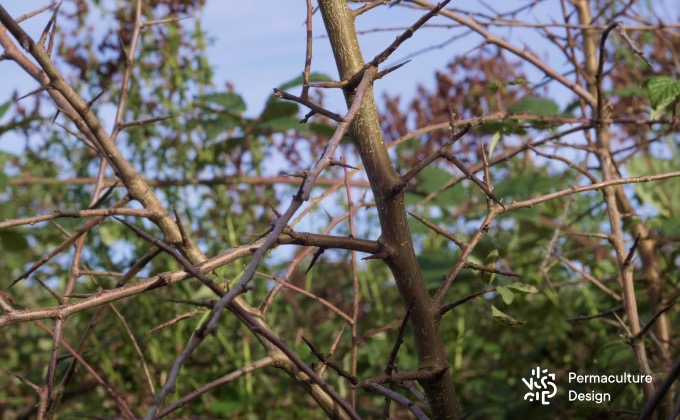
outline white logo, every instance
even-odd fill
[[[555,380],[555,373],[548,373],[547,369],[540,370],[540,367],[536,367],[532,372],[530,379],[521,378],[525,385],[529,388],[530,392],[526,393],[523,400],[538,401],[540,400],[543,405],[549,405],[549,399],[556,395],[557,388],[554,382]]]

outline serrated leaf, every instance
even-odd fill
[[[515,295],[509,288],[502,286],[498,286],[497,288],[496,286],[496,291],[500,294],[505,304],[509,305],[514,301]]]
[[[642,87],[646,90],[653,109],[665,108],[668,105],[676,101],[680,96],[680,80],[667,76],[655,76],[647,79],[643,82]]]
[[[557,103],[550,99],[535,97],[525,97],[508,108],[508,112],[511,114],[528,114],[538,116],[554,116],[559,114],[559,107]]]
[[[223,92],[221,93],[216,93],[205,95],[199,98],[202,101],[218,105],[228,112],[239,114],[246,110],[246,106],[245,102],[241,96],[233,92]]]
[[[0,106],[0,117],[1,119],[4,115],[9,109],[12,103],[12,101],[8,101],[1,105]]]
[[[514,318],[506,314],[499,310],[493,305],[491,305],[493,318],[502,324],[507,326],[514,327],[522,325],[526,323],[525,321],[521,321]]]
[[[303,81],[303,77],[299,76],[279,86],[277,90],[286,90],[296,86],[302,85]],[[320,82],[329,82],[333,80],[326,75],[321,73],[311,73],[309,76],[309,83]]]
[[[539,290],[534,286],[532,285],[520,283],[513,283],[511,284],[504,287],[506,287],[522,293],[533,294],[538,293]]]

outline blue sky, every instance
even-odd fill
[[[209,50],[209,55],[216,68],[216,81],[219,87],[225,81],[232,81],[239,93],[243,94],[249,106],[249,112],[257,113],[275,86],[299,75],[303,68],[305,53],[305,28],[303,24],[306,14],[305,0],[271,1],[238,2],[228,7],[218,1],[208,1],[202,18],[205,28],[214,41]],[[377,98],[384,92],[411,97],[416,91],[417,84],[433,85],[435,70],[444,68],[454,55],[464,53],[480,43],[481,38],[474,34],[441,49],[437,49],[419,56],[402,68],[376,83]],[[425,12],[399,7],[379,7],[357,18],[358,30],[389,27],[409,27]],[[402,58],[424,48],[439,44],[461,31],[457,29],[445,29],[423,28],[401,46],[385,64],[384,68],[400,62]],[[325,34],[320,13],[315,13],[313,23],[315,36],[313,54],[313,71],[324,73],[336,80],[337,72],[327,38],[320,37]],[[399,33],[395,31],[361,35],[360,40],[365,59],[369,59],[389,45]],[[554,18],[558,19],[561,13],[555,7],[559,3],[554,3],[537,11],[545,17],[551,10],[555,12]],[[330,105],[339,107],[334,111],[341,112],[345,109],[338,91],[328,94],[335,94],[338,100]],[[431,23],[453,23],[446,18],[440,16],[432,18]],[[518,6],[519,2],[510,2],[513,8]],[[521,34],[522,30],[514,30],[515,35]],[[543,75],[536,74],[537,79]]]
[[[280,0],[228,2],[208,0],[204,9],[198,16],[211,41],[209,47],[209,59],[215,70],[215,85],[218,90],[223,90],[226,82],[232,83],[247,102],[249,115],[257,115],[274,87],[299,75],[303,68],[305,52],[305,26],[306,5],[304,0]],[[435,70],[444,68],[454,55],[461,54],[471,50],[481,42],[481,38],[473,34],[443,47],[418,56],[410,63],[376,83],[377,99],[385,92],[410,98],[414,95],[418,84],[433,86]],[[381,6],[357,18],[358,30],[386,27],[408,27],[425,12],[402,7],[387,7]],[[401,62],[403,58],[418,50],[439,44],[455,35],[461,29],[443,29],[423,28],[410,39],[385,63],[384,67]],[[562,53],[545,54],[550,45],[533,30],[493,28],[493,32],[501,36],[509,36],[517,46],[530,45],[532,50],[558,68],[565,65]],[[324,31],[321,18],[318,12],[314,18],[314,45],[313,70],[337,79],[337,73],[327,38],[323,38]],[[8,100],[15,89],[22,93],[30,92],[37,87],[35,82],[27,76],[13,62],[3,61],[0,65],[4,83],[0,83],[0,104]],[[371,58],[392,42],[398,32],[382,32],[363,35],[359,38],[366,58]],[[522,15],[521,19],[529,22],[562,21],[558,1],[544,1],[529,15]],[[13,16],[18,16],[45,5],[47,1],[25,1],[21,2],[8,2],[4,5]],[[49,11],[22,24],[34,37],[38,37],[49,17]],[[345,107],[339,91],[327,91],[327,104],[334,112],[345,113]],[[12,135],[3,135],[0,139],[0,150],[18,151],[20,146]],[[569,100],[563,89],[553,82],[550,87],[554,97],[563,105]],[[494,2],[494,8],[516,8],[525,3],[520,1]],[[527,67],[529,82],[540,82],[543,74]],[[436,16],[430,23],[453,23],[445,17]],[[485,10],[478,2],[461,6]]]

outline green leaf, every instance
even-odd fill
[[[109,246],[113,245],[113,244],[121,239],[120,233],[120,229],[116,225],[108,223],[110,224],[104,224],[99,227],[98,232],[101,240],[104,245]]]
[[[505,87],[509,86],[518,85],[530,85],[531,83],[524,79],[516,79],[516,80],[500,82],[494,81],[484,88],[489,92],[494,93],[499,92],[499,88],[502,92],[506,91]]]
[[[497,183],[495,187],[494,192],[497,197],[504,197],[507,199],[513,198],[515,199],[520,198],[525,199],[529,197],[551,192],[562,188],[566,181],[571,181],[559,175],[549,174],[545,168],[528,168],[522,171],[518,170],[513,171],[510,176]]]
[[[6,112],[7,112],[10,107],[12,103],[12,101],[10,100],[1,105],[0,106],[0,118],[2,118]]]
[[[498,131],[493,134],[489,148],[488,155],[489,159],[491,157],[498,143],[501,140],[502,136],[502,131]]]
[[[0,230],[0,244],[2,244],[2,248],[4,251],[15,252],[20,252],[29,249],[29,244],[25,236],[20,233],[17,229],[6,229],[4,230]]]
[[[279,132],[295,131],[303,133],[309,132],[309,127],[305,124],[300,123],[297,118],[289,117],[281,117],[259,123],[257,126],[258,129],[262,129],[270,131]]]
[[[329,138],[333,136],[336,130],[335,126],[326,123],[318,122],[312,122],[307,124],[311,132],[316,135]],[[349,138],[347,135],[345,138]]]
[[[12,159],[16,157],[14,155],[6,152],[0,151],[0,192],[4,192],[9,182],[9,177],[4,169],[5,165]],[[7,203],[3,203],[3,206],[8,204]]]
[[[248,125],[252,120],[224,113],[219,113],[216,118],[208,118],[192,121],[187,124],[187,128],[194,129],[200,128],[205,134],[205,141],[209,142],[216,139],[221,135],[225,134],[231,130]]]
[[[418,181],[423,191],[426,195],[434,192],[451,180],[454,176],[448,172],[438,167],[430,166],[424,169],[415,176]],[[454,207],[465,201],[465,192],[461,185],[457,185],[444,191],[438,193],[435,200],[440,204]]]
[[[662,237],[675,237],[680,236],[680,218],[676,217],[672,217],[668,218],[664,217],[656,217],[647,222],[651,226],[649,227],[654,227],[660,231]]]
[[[664,217],[668,218],[680,211],[680,179],[676,178],[672,178],[666,180],[647,183],[634,183],[633,187],[637,195],[642,202],[651,206],[659,212]],[[626,166],[627,170],[632,177],[638,177],[653,174],[660,174],[672,172],[677,170],[678,165],[677,161],[652,157],[639,156],[631,159]]]
[[[643,97],[648,93],[640,86],[634,85],[636,86],[631,86],[617,87],[612,89],[607,93],[621,97]]]
[[[215,93],[206,95],[201,97],[200,100],[204,102],[212,103],[220,106],[226,111],[233,113],[239,114],[246,110],[246,106],[245,102],[241,96],[235,93],[231,92],[223,92],[221,93]]]
[[[438,252],[425,252],[417,257],[426,285],[428,289],[435,289],[440,286],[444,275],[448,274],[451,269],[457,260],[459,253],[455,253],[447,248],[443,248]],[[469,270],[463,270],[456,278],[457,282],[464,282],[476,276]],[[420,222],[411,219],[418,223]]]
[[[260,116],[260,121],[267,121],[283,117],[292,117],[297,115],[299,108],[297,104],[289,101],[274,100],[267,103],[265,108]]]
[[[238,147],[242,147],[244,145],[246,138],[242,136],[238,137],[233,137],[226,139],[228,140],[221,141],[213,145],[213,150],[216,156],[218,156],[224,153],[227,153]]]
[[[477,128],[478,131],[485,134],[490,134],[494,135],[497,133],[504,135],[511,135],[516,134],[523,135],[527,133],[527,131],[523,123],[516,119],[511,118],[501,121],[489,121],[482,125]]]
[[[497,288],[496,286],[496,291],[500,294],[504,302],[508,305],[509,305],[514,301],[515,295],[509,288],[502,286],[498,286]]]
[[[559,114],[559,107],[557,103],[550,99],[535,97],[525,97],[508,108],[508,112],[511,114],[528,114],[538,116],[554,116]]]
[[[533,294],[538,293],[539,290],[534,286],[532,285],[520,283],[513,283],[511,284],[504,287],[506,287],[522,293]]]
[[[647,79],[643,82],[642,87],[646,90],[653,109],[665,108],[667,106],[678,100],[680,96],[680,80],[667,76],[655,76]]]
[[[526,323],[525,321],[521,321],[514,318],[506,314],[499,310],[493,305],[491,305],[493,318],[502,324],[507,326],[514,327],[522,325]]]
[[[495,268],[497,262],[499,258],[499,251],[496,249],[492,249],[486,257],[483,264],[486,267],[491,268]],[[485,284],[485,285],[489,286],[495,278],[496,274],[491,272],[481,271],[481,277]]]
[[[286,90],[292,87],[298,86],[303,84],[303,76],[298,77],[293,79],[279,86],[277,90]],[[326,75],[321,73],[311,73],[309,77],[309,83],[320,82],[329,82],[333,80]]]

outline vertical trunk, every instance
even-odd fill
[[[438,319],[438,310],[426,289],[414,250],[404,205],[403,192],[393,194],[392,187],[398,182],[399,177],[388,155],[381,129],[373,95],[373,90],[371,86],[364,96],[362,105],[352,124],[350,134],[363,162],[376,201],[382,232],[381,241],[389,255],[385,260],[393,274],[405,307],[413,302],[414,310],[410,319],[412,324],[419,361],[419,369],[432,372],[430,379],[420,381],[427,395],[434,417],[440,419],[459,418],[460,414],[446,356]],[[347,80],[362,68],[364,64],[354,25],[354,15],[345,0],[320,0],[319,5],[335,57],[340,79]],[[352,103],[353,93],[351,86],[344,93],[348,105]]]
[[[592,109],[592,118],[598,120],[596,131],[596,154],[601,166],[604,181],[620,178],[611,153],[611,145],[610,126],[602,121],[609,117],[609,106],[604,98],[599,98],[598,84],[603,82],[597,79],[598,67],[598,55],[597,51],[599,40],[598,31],[594,29],[587,29],[583,31],[584,43],[584,68],[589,92],[598,99],[598,109]],[[624,192],[622,186],[603,188],[603,194],[609,211],[613,241],[620,267],[625,308],[629,319],[629,327],[633,337],[641,331],[637,310],[633,278],[633,265],[623,263],[629,251],[624,248],[621,213],[635,214],[634,209]],[[632,229],[632,235],[641,237],[641,241],[638,249],[644,266],[650,301],[653,311],[659,310],[661,299],[661,283],[654,251],[655,243],[649,236],[649,231],[643,223],[637,223]],[[655,325],[656,331],[662,343],[660,347],[665,359],[670,363],[668,352],[669,333],[668,318],[663,314]],[[633,347],[641,373],[647,375],[653,374],[649,365],[643,338],[634,340]],[[590,0],[572,0],[579,17],[579,23],[590,26],[592,21]],[[645,401],[650,399],[654,391],[653,385],[644,383],[643,386]],[[668,405],[666,409],[672,409],[672,399]]]

